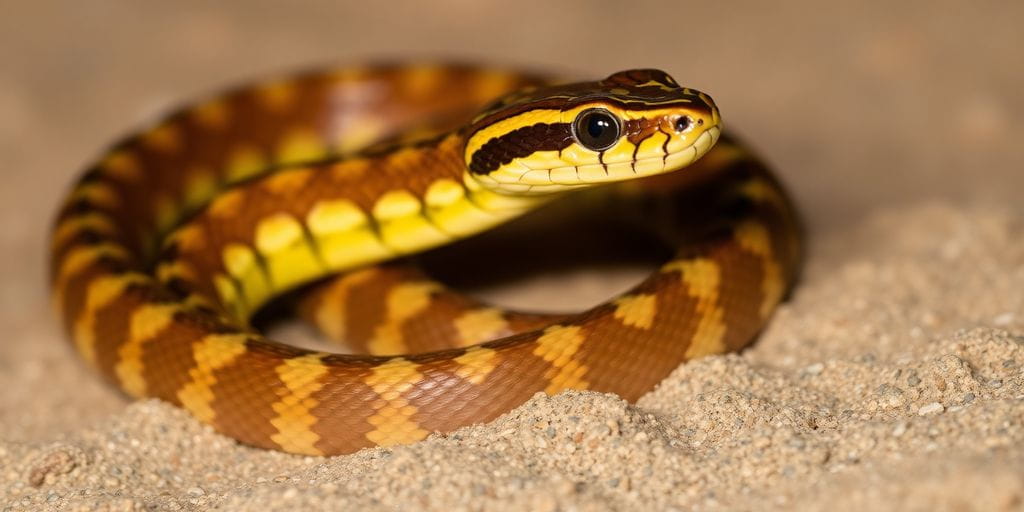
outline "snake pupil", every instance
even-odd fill
[[[600,139],[607,129],[611,128],[611,124],[608,120],[598,116],[591,116],[588,122],[587,130],[588,134],[591,138]]]
[[[579,114],[573,124],[573,131],[576,138],[579,143],[590,150],[599,151],[607,149],[616,143],[621,133],[619,119],[605,109],[590,109]]]

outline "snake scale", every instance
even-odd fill
[[[795,279],[802,250],[798,218],[783,189],[756,158],[721,130],[719,111],[708,95],[680,85],[664,72],[648,69],[620,72],[598,81],[567,83],[515,71],[463,65],[397,63],[316,71],[245,86],[183,108],[113,145],[82,175],[60,208],[50,242],[53,299],[70,338],[85,361],[129,396],[163,398],[242,443],[294,453],[328,455],[413,441],[499,416],[539,392],[584,389],[613,392],[634,401],[685,360],[742,348],[757,334]],[[669,206],[647,208],[666,229],[671,258],[634,288],[580,314],[548,315],[503,310],[452,291],[401,263],[378,265],[487,230],[576,190],[594,187]],[[346,340],[357,353],[332,353],[295,347],[266,338],[250,326],[251,315],[276,296],[316,280],[327,281],[307,294],[301,311],[328,336]]]

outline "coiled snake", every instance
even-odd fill
[[[597,81],[564,84],[517,72],[456,65],[386,65],[303,74],[239,89],[173,113],[156,124],[113,145],[78,181],[60,210],[52,237],[51,274],[55,304],[78,351],[88,363],[129,395],[158,397],[180,406],[224,434],[251,445],[303,454],[341,454],[369,446],[405,443],[495,417],[541,391],[588,389],[613,392],[634,401],[687,359],[741,348],[754,337],[793,281],[800,257],[800,237],[794,210],[776,181],[736,141],[720,136],[720,114],[711,99],[656,70],[631,70]],[[460,239],[505,222],[573,190],[621,180],[620,192],[670,206],[650,209],[666,225],[673,256],[638,286],[578,315],[543,315],[504,311],[453,292],[402,265],[368,266]],[[336,354],[298,348],[269,340],[248,326],[250,316],[275,295],[329,275],[338,275],[304,301],[306,315],[331,337],[342,338],[362,354]]]

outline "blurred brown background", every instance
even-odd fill
[[[45,324],[49,336],[56,332],[47,313],[43,269],[46,231],[55,205],[81,167],[110,141],[167,108],[201,94],[257,76],[328,63],[360,62],[380,58],[453,58],[521,65],[595,77],[628,67],[661,67],[685,84],[710,92],[721,106],[726,124],[743,135],[776,166],[795,192],[814,230],[821,231],[861,219],[876,207],[936,197],[1019,206],[1024,158],[1024,55],[1024,2],[939,2],[696,2],[474,1],[389,2],[181,1],[12,2],[0,1],[0,159],[4,184],[0,189],[0,325],[18,339]],[[8,353],[0,361],[5,368],[24,356]]]

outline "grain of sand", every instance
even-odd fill
[[[112,114],[132,104],[140,112],[258,70],[336,56],[340,42],[357,45],[352,51],[402,53],[411,41],[376,39],[366,29],[387,16],[311,2],[304,15],[275,12],[271,4],[213,7],[198,4],[156,12],[114,2],[83,7],[36,5],[0,21],[0,58],[11,66],[0,77],[0,147],[12,187],[0,188],[0,326],[0,510],[299,510],[324,508],[346,510],[1024,510],[1024,235],[1021,79],[1019,60],[1021,10],[1009,5],[983,2],[964,12],[927,5],[931,16],[923,20],[913,3],[838,8],[832,13],[812,13],[810,1],[764,9],[755,2],[730,10],[694,5],[666,9],[664,18],[700,17],[710,26],[689,25],[693,37],[722,41],[683,63],[668,50],[654,50],[651,62],[693,70],[726,108],[726,114],[775,162],[794,189],[811,224],[810,258],[802,283],[751,350],[685,364],[636,404],[588,391],[538,397],[489,424],[473,426],[416,444],[331,458],[299,457],[242,447],[198,424],[180,410],[156,401],[128,403],[88,372],[64,343],[46,304],[42,274],[46,219],[61,189],[88,154],[132,121]],[[633,49],[609,46],[601,63],[572,48],[541,43],[564,30],[537,20],[537,39],[509,41],[465,27],[493,26],[501,12],[459,4],[468,23],[423,12],[403,33],[443,55],[471,37],[485,52],[520,61],[573,62],[601,71],[633,60]],[[582,17],[581,27],[620,27],[627,21],[572,5],[558,8]],[[774,41],[770,69],[749,44],[761,40]],[[657,30],[638,32],[645,48],[660,48]],[[523,11],[534,15],[550,6],[525,2]],[[813,75],[817,94],[804,87],[812,70],[832,70]],[[791,126],[816,126],[815,130],[777,129],[782,118]],[[584,296],[594,293],[586,280],[573,286]],[[368,38],[350,37],[323,18]],[[943,81],[958,69],[956,85]]]

